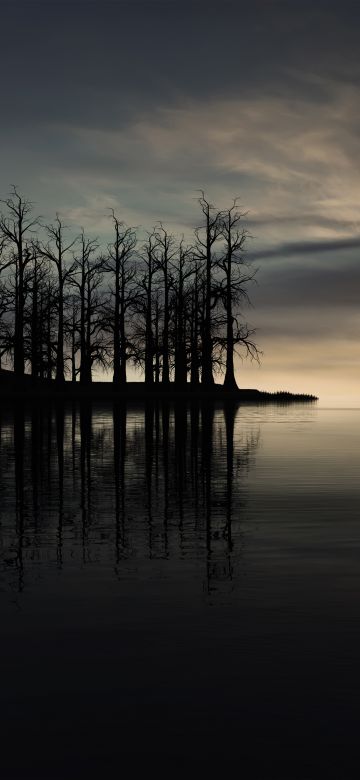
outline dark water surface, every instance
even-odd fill
[[[359,778],[360,588],[360,487],[359,476],[360,410],[322,410],[315,405],[248,407],[118,407],[97,405],[81,409],[75,406],[56,407],[0,408],[0,536],[1,778],[135,777],[153,773],[157,776],[229,774],[241,778]]]

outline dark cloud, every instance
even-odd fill
[[[255,260],[287,258],[298,255],[315,255],[319,253],[340,252],[344,250],[360,249],[360,235],[355,237],[325,240],[321,241],[304,241],[284,243],[277,246],[249,253],[250,258]]]
[[[70,3],[63,0],[21,0],[2,4],[2,42],[0,56],[2,71],[8,74],[2,85],[2,123],[38,123],[50,117],[98,127],[120,125],[152,105],[169,105],[187,97],[203,100],[217,96],[249,96],[260,90],[266,94],[293,93],[295,82],[297,93],[318,102],[325,98],[326,85],[318,78],[323,75],[356,81],[359,75],[357,22],[360,18],[359,4],[342,3],[340,12],[334,2],[280,2],[264,0],[252,2],[213,2],[143,1],[123,2],[74,0]],[[306,74],[317,78],[305,79]]]
[[[260,217],[250,217],[246,214],[246,223],[248,228],[252,230],[267,227],[273,227],[274,225],[297,226],[303,226],[319,228],[327,228],[334,231],[339,230],[348,230],[352,231],[360,224],[360,213],[359,220],[355,220],[337,219],[333,217],[328,217],[318,214],[312,214],[302,213],[300,214],[285,214],[281,215],[275,214],[263,215]]]
[[[359,305],[360,275],[360,262],[356,256],[349,260],[340,254],[336,266],[322,268],[318,266],[287,266],[280,268],[273,268],[266,273],[266,269],[261,269],[258,275],[258,284],[252,289],[252,297],[256,310],[269,309],[277,310],[284,308],[298,309],[302,314],[305,322],[307,309],[320,310],[328,310],[328,319],[330,323],[334,318],[334,309],[358,311]]]

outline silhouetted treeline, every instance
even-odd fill
[[[86,236],[83,230],[75,238],[57,215],[53,224],[45,225],[33,214],[33,205],[14,188],[11,195],[3,201],[3,212],[0,216],[0,357],[7,366],[12,365],[17,376],[30,372],[34,378],[55,379],[62,384],[67,374],[72,382],[91,383],[94,366],[112,370],[114,383],[120,385],[126,382],[128,365],[143,369],[146,383],[213,384],[215,371],[223,372],[225,387],[236,387],[234,368],[234,353],[238,350],[253,358],[258,358],[258,350],[253,339],[254,332],[242,318],[242,309],[249,301],[248,288],[254,277],[244,255],[248,232],[243,226],[244,213],[238,210],[236,200],[228,210],[217,211],[202,193],[198,200],[200,219],[191,245],[178,240],[159,222],[141,242],[136,229],[126,226],[112,211],[111,216],[113,239],[104,250],[94,238]]]

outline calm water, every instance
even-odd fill
[[[201,778],[212,769],[244,778],[358,778],[360,765],[357,753],[360,669],[360,484],[359,480],[360,410],[323,410],[315,406],[218,408],[147,408],[128,405],[127,409],[96,405],[91,408],[1,408],[0,501],[1,778],[47,778],[140,776],[143,765],[170,779],[177,771]]]

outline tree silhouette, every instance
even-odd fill
[[[78,297],[74,294],[69,296],[68,303],[68,316],[65,325],[65,339],[70,345],[71,380],[73,383],[76,382],[77,376],[79,372],[77,365],[77,354],[79,350],[79,311],[80,313]]]
[[[30,239],[33,228],[38,225],[38,218],[32,218],[33,205],[30,201],[22,197],[14,185],[11,194],[7,199],[1,201],[7,207],[7,214],[0,214],[0,247],[9,251],[10,255],[9,259],[3,263],[3,267],[15,264],[15,280],[16,278],[14,307],[15,313],[14,338],[13,350],[14,354],[14,372],[19,376],[23,375],[25,366],[24,337],[24,317],[25,297],[24,276],[26,267],[32,258],[26,242]]]
[[[46,285],[49,280],[49,273],[44,261],[39,255],[36,244],[33,242],[31,246],[31,264],[27,267],[26,282],[28,304],[25,308],[25,341],[26,359],[30,366],[31,373],[34,378],[43,377],[43,360],[45,336],[45,310],[44,303],[46,292]]]
[[[225,243],[225,252],[218,257],[217,264],[224,275],[219,288],[219,294],[222,300],[226,315],[226,367],[224,385],[227,389],[237,389],[234,368],[234,353],[237,345],[242,345],[250,357],[258,360],[259,352],[253,339],[254,331],[245,323],[239,321],[238,312],[242,304],[249,303],[248,286],[254,279],[256,272],[251,270],[244,256],[245,245],[249,235],[248,231],[239,225],[246,214],[237,210],[237,201],[235,200],[232,207],[221,214],[221,230]]]
[[[78,324],[75,317],[76,303],[72,302],[71,315],[73,326],[79,333],[80,357],[80,383],[85,384],[91,382],[92,374],[92,365],[97,360],[102,361],[102,349],[98,339],[94,337],[99,335],[102,330],[102,323],[99,312],[101,301],[100,287],[102,282],[102,259],[94,257],[99,247],[96,239],[88,239],[82,229],[78,242],[79,252],[74,254],[74,261],[68,283],[76,288],[78,299],[78,309],[80,313],[80,318]],[[75,346],[75,338],[72,334],[72,356]],[[72,375],[75,373],[72,359]]]
[[[191,287],[188,289],[187,282],[194,275],[193,258],[193,252],[192,248],[185,245],[182,239],[178,249],[178,256],[177,261],[174,265],[174,279],[173,283],[175,303],[175,318],[176,326],[174,344],[175,382],[179,385],[183,385],[187,383],[188,363],[188,354],[191,348],[187,343],[187,326],[190,316],[189,308],[191,295]]]
[[[0,278],[0,370],[2,365],[2,360],[5,355],[10,355],[13,347],[13,336],[12,323],[7,319],[7,315],[11,312],[11,296],[5,283]]]
[[[212,310],[214,301],[213,298],[213,270],[216,258],[215,251],[215,245],[221,237],[221,211],[217,211],[213,205],[207,200],[203,191],[201,189],[201,196],[198,200],[204,219],[203,224],[195,229],[196,245],[196,257],[201,260],[204,268],[204,302],[202,326],[202,363],[201,361],[202,373],[201,380],[204,385],[210,385],[214,382],[212,354],[213,347],[212,340]]]
[[[173,235],[168,233],[161,222],[160,225],[156,230],[155,235],[155,239],[157,243],[157,262],[156,267],[162,271],[163,277],[163,322],[162,345],[162,384],[168,384],[170,380],[170,362],[169,333],[170,313],[169,306],[171,277],[170,274],[170,265],[175,256],[176,251],[175,246],[175,239]]]
[[[115,235],[113,243],[109,244],[103,264],[103,269],[110,278],[110,299],[105,308],[105,328],[112,333],[112,349],[113,383],[118,384],[124,384],[127,378],[126,371],[128,356],[128,341],[126,329],[126,316],[130,307],[135,303],[136,295],[133,283],[136,273],[134,261],[135,248],[137,243],[137,238],[134,229],[125,226],[112,211],[111,213]]]
[[[148,236],[141,253],[142,269],[139,280],[140,294],[137,303],[136,310],[142,321],[137,323],[134,334],[134,343],[136,347],[134,355],[134,359],[136,364],[144,366],[145,376],[145,385],[152,385],[154,381],[154,357],[155,351],[153,321],[154,297],[156,293],[154,278],[159,268],[157,253],[158,247],[158,238],[154,229]]]
[[[77,242],[77,238],[72,239],[67,243],[65,239],[65,234],[66,228],[63,224],[58,214],[54,223],[45,227],[48,238],[48,242],[38,242],[38,250],[41,256],[47,259],[56,266],[58,281],[58,326],[56,356],[56,382],[63,383],[65,379],[64,342],[64,292],[65,284],[75,269],[76,265],[74,261],[70,262],[68,258],[71,250]]]
[[[199,261],[195,258],[193,269],[193,282],[190,293],[190,309],[189,313],[190,327],[190,383],[195,386],[199,384],[199,371],[201,360],[201,345],[199,337],[199,300],[200,278],[200,266]]]

